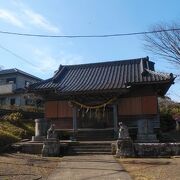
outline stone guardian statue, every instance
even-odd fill
[[[116,157],[133,157],[134,155],[134,146],[132,141],[129,135],[128,128],[129,127],[125,126],[122,122],[119,122],[119,132],[118,139],[116,145]]]
[[[118,139],[124,139],[131,138],[129,136],[128,127],[121,122],[119,122],[119,132]]]
[[[47,130],[47,139],[56,138],[57,138],[57,136],[55,130],[55,124],[51,124],[50,128]]]

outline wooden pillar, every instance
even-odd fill
[[[114,136],[116,139],[118,132],[118,117],[117,104],[114,104],[113,107],[113,115],[114,129]]]
[[[73,127],[74,137],[75,139],[75,135],[77,130],[77,108],[75,107],[73,107]]]

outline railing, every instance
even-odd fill
[[[3,84],[5,85],[0,85],[0,92],[1,96],[3,94],[12,94],[13,92],[16,88],[16,84]]]

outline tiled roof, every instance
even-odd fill
[[[117,61],[106,62],[87,64],[76,65],[72,65],[64,66],[60,65],[59,69],[53,77],[47,80],[35,84],[29,87],[32,90],[42,90],[53,89],[61,93],[71,93],[78,92],[95,91],[112,90],[116,90],[124,88],[127,88],[127,85],[147,83],[153,83],[170,82],[174,79],[172,74],[165,74],[159,73],[154,71],[154,63],[150,61],[147,56],[146,58],[142,58],[129,60]]]
[[[13,74],[14,74],[18,73],[29,77],[34,79],[41,80],[43,80],[35,76],[25,72],[16,68],[13,68],[11,69],[0,70],[0,75]]]

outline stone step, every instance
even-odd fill
[[[87,133],[83,132],[85,133],[79,133],[78,131],[78,136],[85,136],[89,135],[94,136],[98,135],[99,136],[112,136],[115,134],[113,133],[106,133],[100,132],[102,133],[95,133],[97,132],[93,133],[91,133],[85,132]]]
[[[77,140],[82,141],[103,141],[101,140],[106,141],[110,141],[114,140],[114,137],[96,137],[98,136],[94,137],[88,137],[84,136],[86,137],[76,137]]]
[[[101,142],[94,142],[90,143],[92,142],[82,143],[82,142],[78,144],[73,144],[69,146],[69,153],[72,154],[111,154],[111,143],[109,142],[105,142],[99,141]]]
[[[101,141],[105,140],[106,141],[110,141],[114,140],[114,130],[112,129],[77,129],[76,136],[75,134],[76,138],[75,139],[79,141]],[[67,134],[65,130],[58,130],[60,139],[69,139],[74,136],[73,131],[69,131],[67,137],[63,137],[63,134]]]
[[[112,130],[93,130],[91,131],[78,131],[76,139],[77,138],[79,140],[113,140],[114,138],[114,131]]]
[[[94,144],[95,143],[91,144],[81,144],[77,145],[79,144],[71,145],[71,146],[75,147],[75,146],[88,147],[93,147],[91,146],[95,147],[93,146],[100,147],[104,147],[111,146],[111,144],[96,144],[98,143]]]
[[[90,154],[97,155],[95,154],[100,155],[102,155],[100,154],[105,155],[111,155],[111,152],[74,152],[76,153],[72,153],[75,155],[86,155]],[[72,154],[71,154],[71,155],[72,155]]]
[[[74,146],[70,148],[77,149],[85,149],[83,150],[90,149],[111,149],[111,147],[110,146],[106,147],[108,146],[99,147],[101,146]]]
[[[96,146],[98,145],[94,146],[83,146],[79,145],[81,146],[70,146],[70,147],[75,148],[88,149],[92,149],[94,148],[99,149],[97,148],[101,149],[106,148],[108,149],[112,147],[110,145],[108,146]]]
[[[111,149],[83,149],[77,148],[79,149],[72,149],[72,151],[77,152],[111,152]]]
[[[102,146],[104,147],[98,146],[74,146],[70,148],[76,149],[78,148],[79,149],[85,149],[83,150],[90,149],[111,149],[111,146]]]

